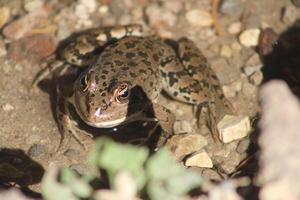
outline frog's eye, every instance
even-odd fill
[[[88,79],[86,74],[85,76],[81,77],[80,80],[80,86],[83,92],[86,92],[88,88]]]
[[[119,103],[123,103],[127,102],[127,101],[129,97],[129,92],[130,94],[129,90],[128,85],[124,83],[123,83],[119,85],[116,89],[115,97],[117,102]]]

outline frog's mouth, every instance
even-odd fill
[[[122,123],[126,120],[126,116],[118,119],[105,121],[98,122],[94,122],[86,121],[87,124],[94,127],[99,128],[111,128],[117,126]]]

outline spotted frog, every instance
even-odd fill
[[[99,128],[109,128],[137,120],[148,121],[154,121],[161,126],[162,132],[158,145],[163,144],[172,134],[172,129],[175,118],[171,111],[159,104],[158,97],[163,90],[174,99],[190,104],[194,104],[209,107],[211,125],[214,126],[217,119],[215,100],[221,100],[223,106],[232,111],[231,103],[224,97],[218,78],[209,65],[205,57],[192,41],[184,37],[175,42],[165,40],[156,36],[142,36],[142,29],[140,24],[90,29],[75,36],[74,40],[59,52],[59,57],[62,62],[85,69],[73,84],[73,95],[69,97],[62,97],[63,106],[58,106],[57,115],[60,130],[63,135],[71,134],[81,143],[81,139],[74,129],[67,104],[71,103],[75,108],[77,113],[86,124]],[[56,65],[60,67],[49,66],[52,71],[57,71],[57,77],[63,73],[67,65]],[[35,82],[46,74],[41,72]]]

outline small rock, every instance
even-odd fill
[[[43,6],[44,2],[43,0],[27,0],[24,6],[24,7],[27,12],[31,12],[41,8]]]
[[[202,173],[202,175],[203,179],[208,180],[217,181],[221,181],[222,179],[222,177],[215,171],[211,169],[204,169]]]
[[[259,71],[262,67],[263,66],[261,62],[258,54],[256,53],[250,57],[247,61],[244,68],[244,73],[248,76],[249,76],[256,72],[257,71]]]
[[[244,82],[242,88],[242,92],[246,97],[253,98],[257,96],[257,86],[255,86],[247,81],[248,82]]]
[[[245,140],[241,140],[238,145],[236,151],[239,153],[245,153],[243,152],[247,151],[248,148],[250,144],[250,140],[248,139],[243,139]]]
[[[146,13],[149,18],[150,25],[157,27],[161,27],[164,25],[170,26],[170,27],[174,26],[177,22],[177,17],[174,13],[169,10],[167,10],[162,7],[155,4],[154,4],[147,7],[146,12]]]
[[[224,14],[225,14],[233,16],[240,16],[241,12],[242,14],[243,6],[242,8],[241,4],[239,0],[226,0],[222,1],[220,8],[220,11]]]
[[[223,45],[221,48],[221,53],[220,51],[221,56],[225,57],[226,58],[230,58],[232,55],[232,49],[227,45]]]
[[[10,105],[12,104],[7,103],[3,105],[2,108],[5,112],[9,112],[14,110],[15,109],[14,106]]]
[[[221,168],[227,174],[229,174],[235,171],[236,168],[239,164],[241,160],[241,157],[239,153],[235,152],[231,152],[227,157],[218,157],[220,156],[215,157],[214,161],[215,161],[217,166]]]
[[[242,32],[239,37],[239,40],[241,44],[247,47],[253,47],[258,45],[259,37],[261,31],[260,30],[260,29],[255,28],[253,29],[248,29]]]
[[[226,115],[225,115],[223,119],[217,124],[217,128],[219,133],[219,137],[222,142],[224,143],[228,143],[234,140],[242,138],[246,136],[249,132],[251,128],[250,126],[250,122],[249,117],[227,115]]]
[[[212,168],[213,166],[213,165],[212,161],[206,151],[203,150],[203,151],[196,153],[193,155],[187,158],[185,162],[185,166],[191,167],[195,167]]]
[[[40,60],[49,56],[50,55],[52,55],[56,48],[56,44],[53,39],[52,37],[45,35],[35,35],[33,36],[21,39],[11,43],[10,44],[8,48],[8,52],[7,55],[9,59],[14,61],[23,63],[23,62],[32,64],[36,64],[41,61]]]
[[[294,23],[296,20],[298,16],[296,15],[298,15],[298,11],[296,7],[292,6],[288,6],[284,8],[283,11],[282,19],[281,19],[283,23],[285,23],[289,25]]]
[[[263,80],[263,73],[260,71],[258,71],[256,72],[249,77],[250,82],[253,84],[257,86],[260,85]]]
[[[242,26],[241,22],[236,22],[231,24],[230,24],[228,28],[228,32],[231,34],[237,34],[241,32]]]
[[[67,150],[62,154],[65,156],[69,158],[70,159],[76,160],[78,157],[78,155],[81,153],[77,150],[73,149],[69,149]]]
[[[39,144],[35,144],[33,145],[32,145],[28,151],[28,155],[31,157],[37,157],[43,154],[47,153],[47,147],[43,145]]]
[[[202,149],[207,143],[206,139],[201,135],[199,134],[195,134],[187,133],[189,134],[185,134],[175,135],[168,140],[166,144],[166,148],[171,152],[173,158],[178,161],[182,160],[185,156],[186,156]]]
[[[236,81],[228,85],[224,85],[222,88],[224,95],[226,98],[230,98],[236,96],[238,92],[240,92],[242,88],[242,83],[239,79],[238,81]]]
[[[11,8],[7,7],[3,6],[5,7],[0,7],[0,29],[6,24],[10,17],[10,9]]]
[[[191,122],[186,120],[181,120],[179,121],[175,121],[174,126],[174,132],[175,134],[186,133],[191,133],[192,131],[192,129]]]
[[[207,27],[212,26],[213,22],[213,21],[212,17],[210,13],[206,11],[195,9],[188,11],[185,16],[187,20],[190,24],[194,26]]]

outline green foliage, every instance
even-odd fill
[[[138,190],[138,195],[153,200],[159,200],[163,199],[176,200],[185,199],[185,195],[191,190],[201,185],[201,178],[199,174],[194,172],[188,171],[174,161],[167,150],[162,149],[151,156],[146,148],[125,144],[119,144],[107,138],[102,138],[96,142],[94,149],[90,152],[89,160],[91,164],[99,169],[104,170],[108,175],[111,194],[115,196],[121,195],[120,182],[118,188],[118,176],[123,172],[127,172],[132,178],[133,182]],[[70,169],[64,168],[58,173],[57,169],[49,170],[45,175],[42,183],[43,195],[46,200],[68,200],[91,199],[100,200],[101,188],[94,192],[89,183],[91,178],[86,176],[80,177]],[[91,177],[95,179],[101,180],[101,177]],[[98,196],[93,195],[98,193]]]

